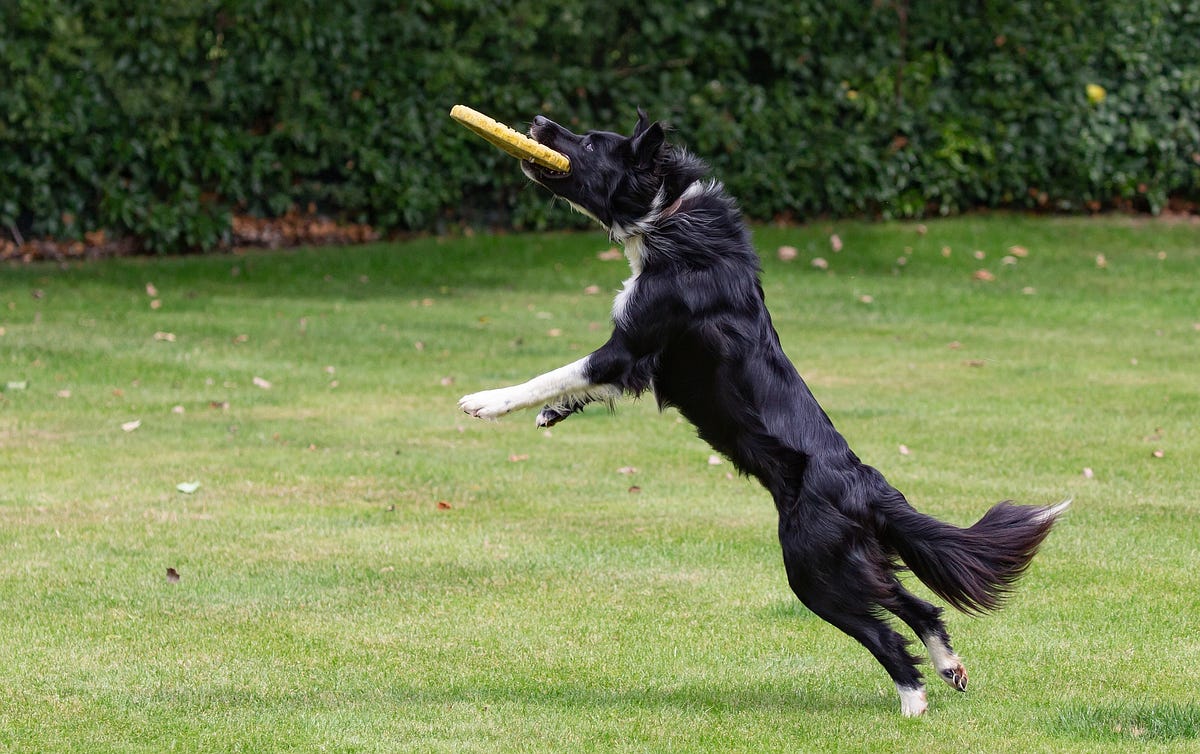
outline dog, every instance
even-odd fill
[[[859,461],[784,352],[765,303],[759,263],[739,207],[699,158],[667,140],[665,127],[640,109],[631,137],[603,130],[577,134],[540,115],[532,119],[530,137],[570,158],[570,172],[558,172],[523,161],[525,175],[600,224],[623,249],[632,271],[612,303],[613,332],[607,342],[585,357],[520,384],[466,395],[459,408],[476,418],[493,419],[521,409],[541,407],[535,424],[549,428],[595,401],[611,405],[619,397],[652,391],[660,407],[676,407],[695,427],[699,436],[770,492],[778,512],[778,533],[789,586],[810,611],[858,641],[880,662],[897,687],[903,716],[922,715],[928,704],[922,676],[904,638],[884,619],[888,612],[909,626],[924,644],[938,677],[960,692],[967,689],[967,675],[941,617],[944,610],[910,593],[896,577],[904,567],[952,606],[968,614],[998,609],[1070,501],[1044,507],[999,502],[969,529],[956,527],[916,511],[878,470]]]

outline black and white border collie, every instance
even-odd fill
[[[490,420],[520,409],[540,407],[537,426],[552,426],[592,402],[611,403],[620,396],[652,390],[661,407],[674,406],[696,426],[699,436],[770,491],[779,515],[778,531],[789,586],[808,609],[863,644],[885,668],[897,687],[904,716],[920,715],[928,708],[922,677],[906,640],[883,619],[890,612],[910,627],[925,645],[937,675],[960,692],[967,689],[967,672],[953,649],[939,608],[911,594],[896,577],[904,566],[946,602],[967,613],[996,610],[1070,501],[1047,508],[998,503],[970,528],[958,528],[916,511],[879,471],[861,462],[824,412],[784,352],[765,305],[758,260],[739,209],[720,183],[706,179],[707,166],[684,149],[667,142],[663,126],[640,111],[632,136],[598,130],[578,135],[539,115],[532,121],[530,136],[570,158],[570,171],[562,174],[523,162],[524,174],[602,225],[623,249],[633,272],[614,300],[612,337],[592,354],[521,384],[467,395],[458,404],[471,416]]]

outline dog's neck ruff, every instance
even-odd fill
[[[615,224],[609,229],[611,240],[622,245],[632,273],[624,282],[613,303],[613,317],[616,322],[623,323],[630,298],[636,289],[638,280],[644,266],[646,249],[645,236],[657,229],[663,221],[679,212],[686,201],[703,193],[707,188],[699,181],[695,181],[671,204],[664,207],[665,199],[664,193],[661,189],[655,197],[647,214],[626,226]]]
[[[667,201],[664,190],[659,189],[650,205],[649,212],[626,225],[615,222],[608,229],[608,237],[616,244],[621,244],[626,247],[625,256],[629,258],[630,265],[635,264],[629,253],[630,240],[653,231],[660,223],[678,212],[687,200],[701,195],[707,189],[698,179],[685,189],[673,203],[664,207]]]

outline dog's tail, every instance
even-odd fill
[[[956,608],[967,613],[982,613],[999,608],[1017,580],[1024,572],[1056,521],[1069,505],[1070,499],[1050,507],[1020,506],[1007,501],[996,504],[977,522],[969,528],[958,528],[916,511],[902,498],[885,509],[887,541],[913,573],[934,592]]]

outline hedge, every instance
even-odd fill
[[[463,102],[519,127],[539,112],[575,128],[629,129],[639,105],[675,126],[676,138],[703,155],[755,219],[856,215],[912,217],[988,206],[1083,211],[1121,205],[1157,212],[1172,198],[1200,199],[1200,5],[1194,0],[1018,0],[1002,3],[939,0],[847,3],[752,0],[588,0],[496,2],[492,0],[288,0],[8,0],[0,6],[0,236],[77,238],[100,229],[155,250],[207,249],[228,242],[233,215],[278,216],[297,206],[383,231],[439,231],[463,223],[533,227],[570,222],[540,191],[528,190],[514,163],[447,119],[449,106]]]

